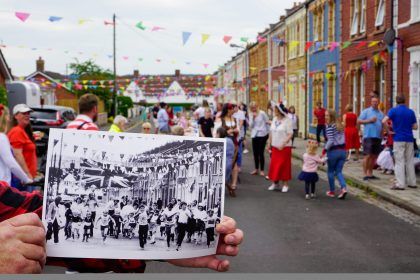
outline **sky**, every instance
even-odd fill
[[[117,75],[132,74],[134,69],[138,69],[141,74],[172,74],[179,68],[183,74],[208,74],[214,72],[240,50],[224,43],[222,39],[226,35],[234,37],[230,43],[244,45],[239,38],[247,37],[254,41],[258,33],[277,21],[286,8],[292,7],[294,1],[287,0],[108,0],[0,0],[0,45],[6,45],[1,49],[14,76],[27,76],[35,71],[35,62],[38,57],[44,58],[46,70],[65,74],[70,72],[67,66],[77,60],[81,62],[92,59],[105,69],[112,69],[112,25],[105,25],[103,21],[111,21],[114,12],[117,17]],[[29,17],[24,23],[15,16],[15,12],[31,13]],[[191,37],[183,47],[182,32],[192,32]],[[210,34],[208,41],[203,46],[201,34]],[[59,21],[51,22],[47,19],[51,16],[62,17]],[[148,29],[144,30],[135,27],[139,21]],[[150,30],[156,26],[165,28],[154,32]],[[88,20],[80,25],[79,20]]]

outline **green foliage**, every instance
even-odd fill
[[[0,104],[6,105],[7,107],[8,103],[7,96],[7,92],[5,88],[2,86],[0,86]]]
[[[131,98],[126,96],[119,96],[117,97],[118,107],[118,114],[123,115],[126,117],[128,117],[128,110],[131,108],[133,108],[133,102]]]

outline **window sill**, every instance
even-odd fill
[[[365,39],[367,39],[367,37],[366,33],[364,33],[360,35],[355,35],[350,38],[350,41],[354,42],[355,41],[359,41]]]
[[[419,18],[411,19],[407,22],[399,25],[398,24],[398,28],[405,28],[415,24],[420,23],[420,16]]]
[[[376,30],[371,34],[375,36],[376,35],[382,34],[385,33],[386,30],[385,27],[380,27],[380,28]]]

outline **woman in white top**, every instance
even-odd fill
[[[294,138],[298,136],[299,124],[299,119],[297,115],[296,114],[296,110],[294,106],[290,106],[289,109],[288,118],[290,118],[292,122],[293,133],[292,142],[292,148],[294,148]]]
[[[250,123],[252,143],[253,153],[255,166],[255,170],[250,175],[258,175],[258,171],[261,176],[265,176],[264,170],[265,160],[264,154],[269,132],[269,124],[268,126],[269,119],[266,113],[258,108],[256,102],[251,102],[249,106],[250,108]]]
[[[0,181],[4,181],[11,185],[12,177],[12,173],[24,184],[28,184],[34,182],[23,170],[17,162],[12,153],[12,149],[6,133],[8,129],[9,117],[9,110],[0,103]]]
[[[293,136],[293,132],[292,121],[287,117],[288,111],[283,104],[275,105],[274,112],[275,115],[271,125],[269,139],[269,150],[271,146],[271,153],[272,153],[269,171],[269,178],[273,183],[269,188],[270,191],[279,189],[279,182],[282,181],[283,185],[282,192],[288,192],[289,187],[288,184],[292,177],[291,171],[292,157],[292,144],[291,140]]]

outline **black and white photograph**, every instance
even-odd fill
[[[47,255],[53,257],[126,259],[179,259],[211,255],[216,253],[218,238],[215,228],[223,216],[224,202],[225,162],[225,144],[224,140],[156,135],[62,130],[52,129],[50,133],[43,210],[43,222],[46,229]]]

